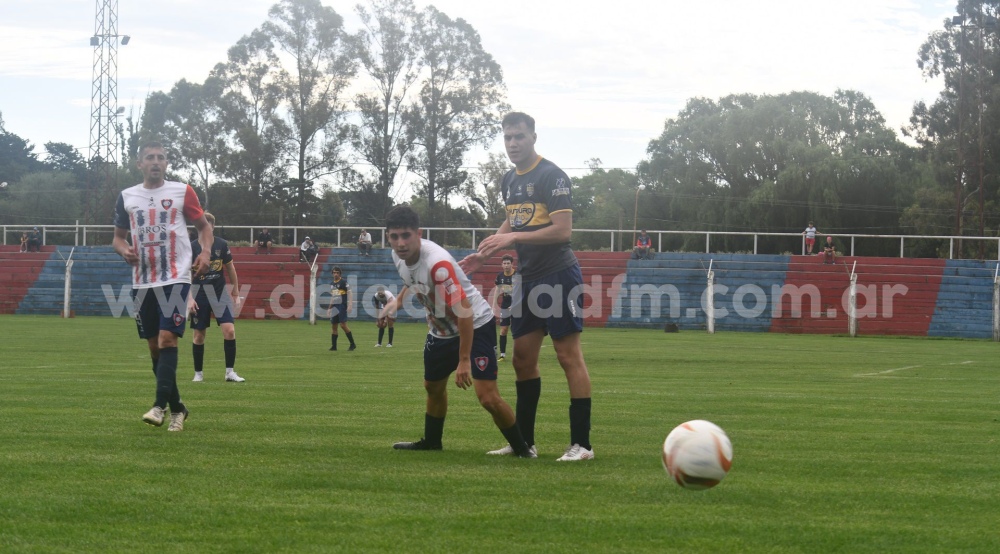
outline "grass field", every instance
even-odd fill
[[[422,325],[399,327],[394,349],[374,349],[375,325],[353,323],[359,351],[328,352],[330,326],[300,322],[240,321],[237,325],[241,384],[223,383],[221,335],[216,327],[209,330],[205,383],[192,384],[189,340],[181,345],[180,389],[192,413],[182,434],[144,425],[139,419],[153,402],[154,382],[146,350],[129,319],[0,316],[0,552],[789,552],[1000,552],[1000,502],[997,344],[979,341],[687,332],[667,334],[645,330],[587,329],[582,339],[593,382],[595,461],[572,464],[554,462],[568,442],[568,394],[551,348],[543,349],[537,461],[485,456],[504,441],[471,392],[452,388],[443,452],[394,452],[392,442],[420,438],[425,400],[421,378]],[[695,418],[709,419],[727,430],[735,451],[732,470],[722,485],[705,492],[684,491],[666,477],[658,456],[664,436],[676,424]],[[513,405],[513,371],[501,365],[501,390]]]

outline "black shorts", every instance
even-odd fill
[[[456,370],[459,360],[459,351],[460,337],[445,339],[438,338],[428,334],[426,340],[424,351],[424,380],[429,381],[438,381],[446,378]],[[494,349],[497,343],[495,322],[491,321],[474,330],[473,342],[471,352],[471,370],[472,378],[476,380],[496,380],[498,367]]]
[[[331,313],[330,321],[332,325],[341,324],[347,324],[348,320],[348,314],[346,308],[341,305],[333,305],[330,309],[330,315]]]
[[[139,339],[149,339],[158,337],[161,330],[169,331],[182,338],[185,327],[187,310],[186,306],[190,285],[185,282],[161,287],[156,287],[137,289],[133,287],[131,294],[135,307],[135,318]]]
[[[218,326],[225,323],[234,323],[235,319],[233,313],[235,311],[233,301],[227,290],[223,289],[222,293],[218,295],[218,299],[210,298],[208,292],[201,292],[195,296],[196,310],[195,314],[191,317],[190,328],[197,330],[203,330],[210,326],[211,320],[211,316],[214,312]],[[215,292],[213,288],[211,295],[215,296]]]
[[[541,328],[554,339],[583,331],[582,309],[583,291],[583,279],[579,263],[569,267],[529,282],[515,282],[511,309],[512,319],[512,331],[515,339]]]

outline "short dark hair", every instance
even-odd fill
[[[511,254],[506,254],[502,257],[501,261],[511,261],[513,264],[513,256],[509,255]]]
[[[386,214],[385,221],[385,229],[420,229],[419,216],[413,208],[404,204],[395,207]]]
[[[515,126],[523,122],[531,133],[535,131],[535,120],[529,115],[522,112],[510,112],[504,116],[501,123],[501,127]]]
[[[338,266],[333,266],[331,270],[331,273],[342,273],[342,271],[340,267]]]
[[[142,144],[138,151],[141,158],[143,152],[147,149],[154,148],[158,148],[166,150],[166,148],[161,141],[151,140]]]

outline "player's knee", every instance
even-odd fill
[[[504,403],[495,386],[481,391],[477,391],[477,395],[481,406],[487,411],[492,414],[498,412],[502,407]]]

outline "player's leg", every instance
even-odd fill
[[[562,294],[562,310],[554,310],[548,320],[547,325],[558,360],[565,373],[570,392],[570,400],[569,413],[571,438],[569,447],[559,461],[579,461],[593,458],[594,456],[589,434],[591,423],[591,386],[590,377],[584,359],[580,342],[580,337],[583,327],[583,322],[580,310],[582,306],[582,276],[578,264],[557,273],[561,288],[556,289]]]
[[[195,311],[190,318],[190,327],[192,330],[192,354],[194,366],[194,373],[193,382],[203,382],[204,346],[207,328],[210,324],[211,311],[207,296],[203,294],[197,294],[195,298]]]
[[[237,343],[235,335],[235,326],[233,321],[229,321],[219,323],[219,327],[222,332],[224,340],[224,355],[226,370],[225,380],[228,382],[245,382],[245,379],[238,375],[235,370],[235,366],[237,350]]]
[[[388,335],[388,339],[387,348],[393,348],[394,330],[394,319],[390,317],[391,318],[387,318]]]
[[[346,337],[348,338],[350,346],[349,347],[349,351],[352,351],[356,349],[356,344],[353,338],[353,336],[347,322],[347,315],[346,310],[342,316],[341,323],[341,327],[344,331]]]
[[[385,332],[386,324],[386,318],[378,318],[376,322],[378,329],[378,340],[376,346],[381,348]]]
[[[334,306],[331,310],[331,344],[330,351],[337,351],[338,331],[338,327],[340,319],[339,307]]]
[[[442,443],[443,428],[448,406],[447,391],[448,378],[457,366],[458,354],[458,339],[439,339],[428,334],[424,350],[424,387],[427,392],[424,431],[424,437],[415,442],[398,442],[393,445],[393,449],[410,450],[441,450]]]
[[[506,350],[508,339],[508,333],[510,321],[509,316],[505,317],[502,316],[500,329],[499,346],[499,360],[505,359]]]
[[[512,454],[522,457],[537,457],[524,439],[513,411],[507,402],[501,397],[497,382],[498,370],[494,352],[496,343],[495,324],[491,321],[475,330],[471,354],[473,363],[471,369],[475,392],[481,405],[491,416],[495,424],[507,440]]]

